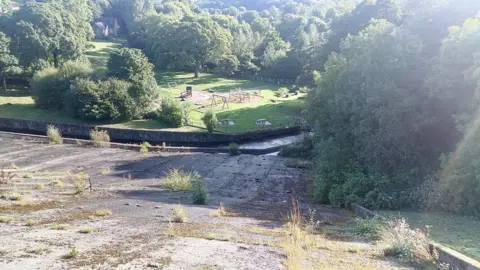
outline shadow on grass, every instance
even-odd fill
[[[0,92],[0,97],[26,97],[31,96],[28,90],[28,88],[23,88],[25,89],[7,89],[6,93],[5,91],[4,93],[3,88]]]

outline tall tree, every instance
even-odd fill
[[[17,67],[18,61],[14,55],[10,52],[10,39],[2,32],[0,32],[0,75],[2,78],[4,92],[5,91],[7,90],[6,79],[7,76],[12,73],[19,71],[19,68]]]

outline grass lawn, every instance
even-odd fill
[[[443,213],[432,213],[412,211],[380,211],[382,215],[394,217],[405,217],[410,225],[415,228],[419,228],[425,230],[427,225],[430,226],[429,231],[431,239],[436,242],[451,248],[472,258],[480,261],[480,220],[473,217],[467,217]]]
[[[188,126],[177,129],[173,129],[161,121],[153,120],[138,120],[121,123],[102,123],[70,118],[62,112],[42,110],[35,107],[33,100],[26,92],[15,91],[11,90],[6,94],[0,95],[0,117],[6,117],[67,123],[88,124],[120,128],[153,129],[184,131],[205,131],[201,118],[206,110],[211,109],[215,111],[219,120],[226,119],[233,120],[236,124],[227,128],[221,127],[218,131],[233,133],[263,129],[255,124],[256,119],[265,119],[273,125],[269,127],[282,127],[292,125],[301,114],[303,103],[296,95],[289,98],[275,98],[275,93],[280,88],[285,86],[262,82],[224,78],[209,74],[200,74],[200,78],[194,78],[193,73],[177,72],[157,72],[156,77],[159,87],[160,97],[178,98],[181,92],[185,91],[187,85],[192,86],[193,90],[208,95],[208,90],[213,89],[218,94],[228,95],[229,90],[237,88],[257,91],[262,98],[250,103],[229,103],[229,108],[222,109],[222,105],[210,108],[210,100],[204,100],[203,104],[206,108],[193,105],[196,101],[187,99],[192,104],[191,119],[192,126]],[[121,41],[97,41],[91,43],[93,48],[86,53],[98,75],[106,72],[106,64],[110,53],[117,48],[121,48]]]

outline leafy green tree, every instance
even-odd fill
[[[145,55],[138,49],[123,48],[112,53],[111,54],[107,64],[108,71],[107,76],[114,77],[126,80],[132,84],[130,91],[132,97],[138,107],[138,112],[136,116],[139,117],[151,110],[151,107],[153,103],[158,96],[158,89],[153,68],[153,64],[150,63]]]
[[[2,32],[0,32],[0,75],[2,78],[4,92],[5,91],[7,90],[6,79],[6,77],[10,74],[14,73],[19,72],[19,68],[17,67],[18,61],[14,55],[13,56],[9,48],[10,44],[10,39]]]
[[[188,18],[179,22],[174,22],[165,26],[162,30],[165,35],[154,37],[152,46],[155,56],[156,63],[166,63],[167,67],[181,69],[190,69],[194,71],[197,78],[201,69],[207,61],[218,61],[224,55],[229,53],[232,42],[232,35],[228,32],[209,17],[202,17],[200,18]]]
[[[209,110],[203,115],[202,120],[206,127],[208,131],[208,132],[212,133],[217,126],[218,125],[218,121],[216,115],[212,110]]]
[[[430,112],[425,110],[429,102],[428,90],[421,87],[427,69],[421,55],[423,46],[419,38],[408,31],[383,20],[374,22],[356,36],[349,36],[342,42],[340,54],[332,54],[326,64],[317,89],[310,92],[307,102],[309,115],[316,128],[317,139],[315,160],[316,184],[315,196],[320,201],[342,205],[354,201],[359,201],[370,206],[398,207],[409,203],[408,199],[400,197],[401,192],[420,185],[423,176],[432,172],[434,166],[431,162],[445,149],[435,149],[418,139],[427,134],[429,124],[436,120]]]
[[[41,3],[31,2],[26,3],[7,21],[6,34],[10,36],[12,41],[12,49],[17,57],[21,66],[26,67],[31,67],[40,60],[48,61],[52,61],[56,67],[59,67],[61,62],[72,59],[76,59],[83,55],[87,48],[87,41],[93,38],[93,31],[87,19],[91,17],[86,13],[82,13],[76,14],[83,8],[81,5],[69,6],[77,1],[65,1]]]

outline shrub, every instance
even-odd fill
[[[241,154],[239,149],[239,145],[235,143],[230,143],[229,147],[229,151],[230,155],[235,156],[235,155],[239,155]]]
[[[173,209],[173,216],[172,221],[178,223],[184,223],[188,222],[188,213],[186,209],[186,208],[181,205],[179,205]]]
[[[209,110],[203,115],[202,120],[206,127],[208,131],[208,132],[212,133],[217,126],[218,125],[218,121],[216,117],[216,114],[211,110]]]
[[[79,253],[79,250],[74,247],[75,248],[71,248],[69,252],[65,257],[68,258],[73,258],[79,255],[80,251]]]
[[[59,68],[46,68],[35,73],[32,80],[31,87],[31,94],[37,106],[44,109],[53,110],[58,110],[62,108],[64,94],[70,87],[71,82],[74,78],[81,77],[88,77],[92,72],[91,64],[87,61],[67,61]]]
[[[289,90],[287,88],[283,87],[279,89],[275,94],[277,97],[282,97],[280,98],[287,96],[289,92]]]
[[[174,190],[181,190],[188,191],[192,190],[192,182],[200,178],[200,175],[196,172],[186,172],[179,169],[173,168],[175,169],[172,169],[167,173],[166,178],[163,184],[164,187],[167,188]]]
[[[308,158],[312,157],[313,153],[314,145],[314,139],[311,135],[306,135],[301,141],[282,147],[279,153],[279,155],[283,157],[302,158]]]
[[[161,112],[159,112],[159,119],[164,122],[172,126],[173,127],[181,127],[183,124],[183,111],[181,106],[179,102],[175,100],[171,99],[166,99],[162,100],[161,108]]]
[[[148,153],[149,151],[149,147],[153,147],[152,146],[151,144],[147,142],[143,142],[141,145],[141,147],[139,151],[139,152],[144,153]]]
[[[383,231],[384,231],[385,227],[385,222],[377,218],[368,219],[364,219],[358,218],[354,221],[354,226],[353,231],[354,235],[362,237],[368,239],[373,240],[377,240],[381,239]]]
[[[90,139],[96,147],[109,147],[110,143],[110,136],[109,136],[107,131],[105,130],[102,131],[97,129],[95,129],[90,132]]]
[[[85,180],[89,178],[88,174],[84,173],[85,172],[81,172],[75,175],[74,187],[75,185],[76,194],[82,194],[85,190],[87,186],[87,184]]]
[[[204,180],[203,178],[198,178],[193,181],[192,182],[192,198],[193,204],[200,205],[205,205],[208,199],[208,193],[205,187]]]
[[[47,135],[51,144],[61,144],[63,143],[63,139],[60,132],[56,127],[52,125],[48,125],[47,130]]]
[[[139,116],[138,107],[134,99],[130,96],[129,92],[132,86],[129,82],[120,79],[112,78],[102,81],[96,81],[89,79],[80,78],[73,81],[69,90],[65,93],[63,101],[65,110],[72,116],[84,119],[95,120],[130,120],[135,117]]]
[[[429,241],[428,236],[418,229],[414,230],[411,229],[405,219],[400,219],[391,221],[388,226],[383,232],[382,237],[382,243],[384,246],[383,252],[385,256],[390,256],[395,257],[412,262],[424,262],[430,260],[431,258],[429,251]]]

